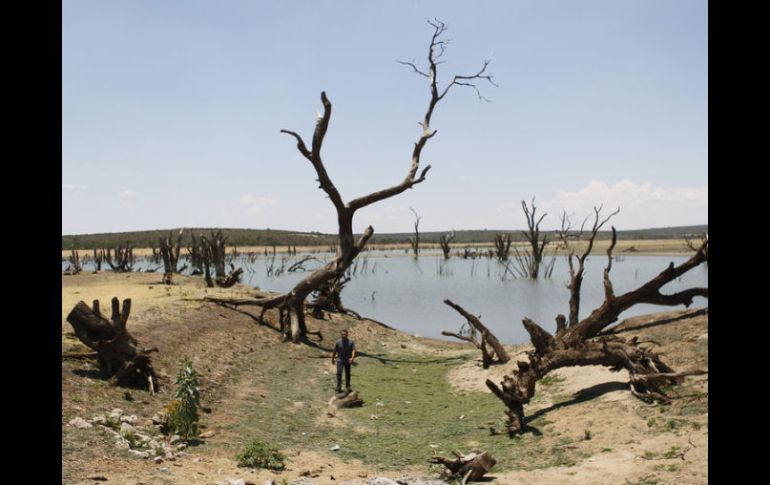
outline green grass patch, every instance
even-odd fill
[[[231,425],[234,434],[244,436],[243,430],[248,430],[249,437],[273,443],[281,449],[327,451],[334,445],[339,445],[338,456],[343,459],[356,459],[380,469],[395,470],[408,466],[427,466],[426,461],[435,453],[448,457],[453,449],[468,452],[475,449],[487,450],[498,460],[494,470],[530,469],[573,464],[580,455],[576,450],[552,449],[554,438],[527,434],[511,439],[506,434],[490,435],[489,427],[495,426],[499,429],[504,413],[502,404],[490,392],[457,392],[448,383],[447,374],[450,369],[472,359],[474,355],[447,358],[409,355],[391,355],[384,359],[360,357],[352,370],[352,386],[364,400],[363,407],[338,410],[337,414],[344,417],[344,426],[333,426],[334,418],[326,417],[327,403],[333,394],[335,382],[334,370],[329,366],[329,374],[323,375],[318,366],[319,359],[325,362],[328,357],[313,349],[307,348],[289,358],[272,361],[270,369],[260,369],[264,361],[254,362],[243,369],[243,375],[254,375],[255,384],[266,390],[264,399],[257,392],[240,410],[241,420]],[[529,424],[540,429],[549,422],[542,416]],[[244,443],[237,438],[223,447],[243,447]]]
[[[274,446],[258,440],[252,440],[246,447],[237,457],[239,467],[258,468],[268,469],[277,471],[285,469],[285,456]]]

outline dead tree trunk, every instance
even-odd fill
[[[687,261],[677,267],[672,263],[657,276],[636,289],[620,295],[615,295],[609,275],[612,265],[612,254],[616,241],[616,231],[612,227],[612,241],[607,251],[608,263],[604,271],[605,302],[586,318],[578,322],[580,291],[585,259],[592,249],[597,232],[617,211],[600,222],[600,207],[595,212],[595,218],[587,249],[577,260],[578,268],[576,272],[572,261],[574,254],[570,252],[570,320],[560,314],[557,318],[557,330],[554,336],[526,317],[522,323],[529,334],[534,350],[528,354],[528,361],[519,361],[512,373],[505,376],[500,386],[487,378],[486,385],[507,407],[509,435],[520,433],[524,425],[524,407],[534,395],[536,383],[554,369],[570,366],[603,365],[615,370],[626,369],[630,374],[630,389],[635,396],[646,401],[668,402],[668,398],[660,385],[681,382],[685,376],[706,373],[700,370],[676,372],[661,360],[661,356],[642,346],[634,339],[628,341],[616,336],[601,336],[600,332],[616,321],[621,313],[634,305],[642,303],[662,305],[690,305],[695,296],[708,297],[708,288],[694,288],[667,295],[659,293],[662,286],[708,260],[708,241],[704,241],[696,253]]]
[[[95,247],[93,250],[93,255],[95,266],[95,271],[101,271],[102,262],[104,258],[104,251],[102,250],[97,250]]]
[[[204,269],[207,286],[212,288],[215,284],[219,287],[228,288],[239,282],[240,276],[243,272],[242,268],[237,268],[231,263],[231,271],[227,274],[225,270],[226,244],[227,239],[221,231],[212,232],[210,238],[200,235],[202,248]],[[215,272],[214,282],[211,282],[210,264],[213,264]]]
[[[450,255],[451,249],[449,244],[455,239],[455,235],[454,231],[450,234],[441,234],[439,242],[443,253],[444,259],[449,259]]]
[[[510,248],[511,244],[511,234],[497,234],[494,239],[495,249],[495,253],[497,257],[500,261],[507,261],[509,257]]]
[[[516,256],[519,261],[526,270],[529,278],[534,279],[538,278],[543,257],[544,250],[547,243],[547,236],[543,236],[542,242],[540,236],[539,226],[547,213],[542,214],[539,219],[535,220],[537,208],[534,203],[535,199],[533,196],[531,203],[531,210],[527,205],[525,201],[521,201],[522,208],[525,214],[527,221],[528,230],[522,233],[530,246],[530,250],[525,252],[526,254],[522,256],[516,250]]]
[[[323,319],[323,312],[347,314],[360,320],[361,316],[356,312],[345,307],[341,300],[341,293],[345,286],[350,280],[350,276],[346,275],[337,280],[331,280],[317,289],[313,294],[314,300],[308,305],[312,310],[312,314],[314,318]]]
[[[483,368],[487,368],[493,364],[503,364],[508,362],[510,358],[507,352],[494,335],[477,317],[471,314],[458,305],[447,299],[443,302],[453,308],[467,320],[470,330],[467,335],[462,332],[458,333],[454,333],[442,331],[443,335],[450,336],[473,343],[478,348],[482,351],[482,356]],[[476,333],[480,334],[481,338],[479,341],[476,337]]]
[[[191,237],[192,243],[187,249],[190,264],[193,269],[191,274],[195,275],[199,275],[203,273],[203,246],[202,241],[197,240],[195,236],[191,232]]]
[[[72,309],[67,318],[81,342],[98,353],[98,359],[101,367],[110,377],[109,381],[112,385],[123,384],[134,386],[146,386],[154,393],[158,388],[158,384],[149,354],[157,349],[140,347],[138,341],[127,331],[126,326],[131,306],[131,299],[123,299],[122,312],[119,308],[119,301],[116,296],[112,301],[112,316],[110,322],[101,315],[98,300],[93,300],[93,308],[89,308],[82,300]]]
[[[420,240],[419,229],[419,225],[421,218],[413,208],[409,208],[415,216],[414,229],[414,236],[409,238],[409,241],[413,251],[414,257],[417,258],[419,257],[419,250]]]
[[[177,237],[176,244],[173,243],[173,236],[170,231],[168,237],[159,237],[160,247],[160,252],[164,265],[164,270],[163,283],[168,285],[172,283],[172,277],[174,273],[178,273],[178,260],[180,255],[182,235],[185,229],[181,228]]]
[[[288,130],[280,131],[295,138],[299,153],[310,162],[316,173],[320,188],[325,192],[336,209],[338,224],[338,245],[336,257],[303,279],[288,293],[275,297],[252,300],[249,304],[262,306],[263,310],[271,307],[280,309],[283,316],[282,325],[285,330],[285,338],[297,343],[306,339],[307,330],[304,312],[304,302],[307,297],[322,286],[339,280],[356,257],[363,249],[375,230],[370,225],[356,242],[353,235],[353,217],[357,210],[399,194],[424,181],[431,165],[426,166],[419,174],[421,154],[425,145],[437,132],[429,126],[436,106],[455,85],[472,87],[482,99],[477,86],[478,81],[486,80],[494,85],[491,75],[485,74],[490,61],[485,61],[477,73],[465,76],[454,76],[441,91],[438,86],[437,69],[447,46],[447,41],[440,38],[446,30],[445,23],[428,21],[434,30],[429,47],[428,58],[428,72],[421,71],[413,62],[400,62],[429,80],[431,94],[427,110],[421,123],[422,132],[412,151],[411,165],[404,179],[398,184],[352,200],[346,203],[329,176],[321,158],[321,150],[331,117],[332,105],[325,92],[321,92],[321,101],[324,107],[323,114],[318,116],[310,149],[299,134]]]
[[[64,271],[63,275],[74,275],[79,274],[82,270],[81,262],[78,251],[76,249],[72,249],[71,254],[68,259],[69,267]]]
[[[132,272],[134,263],[133,249],[128,241],[125,246],[119,245],[115,247],[115,260],[113,263],[113,259],[109,249],[107,250],[106,259],[108,264],[114,272]]]

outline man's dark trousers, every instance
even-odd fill
[[[337,392],[341,392],[341,384],[343,368],[345,372],[345,376],[346,388],[350,390],[350,371],[351,365],[349,361],[343,363],[341,359],[337,359],[336,387]]]

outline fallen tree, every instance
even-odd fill
[[[467,341],[473,344],[482,351],[482,363],[484,370],[493,364],[503,364],[508,362],[510,358],[507,352],[494,335],[480,320],[479,318],[471,314],[458,305],[448,299],[443,302],[451,307],[466,318],[469,328],[469,332],[462,332],[455,333],[447,331],[441,331],[442,335],[454,337],[461,340]],[[480,334],[480,339],[476,336]]]
[[[109,382],[113,385],[123,384],[139,387],[147,386],[152,393],[158,390],[158,381],[151,363],[150,353],[157,351],[157,348],[145,348],[129,333],[126,327],[131,307],[131,299],[124,299],[121,312],[118,298],[114,297],[111,302],[112,308],[111,321],[104,318],[100,312],[99,301],[94,299],[92,309],[83,301],[78,302],[68,315],[67,320],[72,326],[79,340],[98,354],[97,358],[101,368],[110,376]]]
[[[522,432],[525,422],[524,407],[534,396],[537,382],[555,369],[572,366],[603,365],[615,371],[624,369],[629,372],[631,393],[644,401],[668,403],[670,399],[662,389],[663,385],[681,383],[686,376],[704,374],[706,371],[696,369],[677,372],[665,363],[659,355],[633,338],[628,340],[614,335],[602,335],[602,331],[617,320],[622,312],[635,305],[643,303],[661,305],[690,305],[696,296],[708,298],[708,288],[692,288],[671,294],[660,293],[663,286],[708,260],[708,238],[704,239],[693,256],[678,266],[672,263],[657,276],[635,289],[620,295],[615,294],[610,277],[613,257],[612,253],[616,243],[616,230],[612,227],[612,241],[606,252],[608,260],[603,277],[605,299],[602,305],[595,309],[583,320],[578,319],[581,286],[585,261],[592,249],[598,231],[617,211],[600,221],[600,208],[595,208],[594,222],[585,251],[579,256],[569,251],[570,283],[570,312],[569,319],[562,315],[556,317],[556,334],[551,334],[529,318],[522,320],[535,350],[527,353],[527,360],[516,362],[515,370],[504,376],[500,385],[487,378],[486,385],[506,406],[508,419],[507,429],[510,436]],[[569,226],[562,233],[569,234]]]
[[[430,81],[430,98],[427,110],[420,124],[422,132],[412,151],[411,165],[405,177],[400,183],[376,192],[345,202],[327,172],[321,157],[321,150],[331,117],[332,105],[325,92],[321,92],[321,101],[324,107],[322,115],[318,115],[310,149],[299,134],[288,130],[280,130],[295,139],[299,153],[310,162],[316,173],[320,188],[324,191],[335,207],[338,223],[338,244],[335,258],[311,273],[286,294],[248,300],[249,301],[208,297],[207,300],[234,305],[254,305],[263,307],[262,314],[269,308],[277,308],[282,332],[285,339],[297,343],[305,340],[308,332],[305,320],[305,301],[308,296],[323,286],[339,280],[373,235],[374,229],[369,225],[357,241],[353,234],[353,217],[358,210],[401,193],[424,181],[431,166],[427,166],[420,171],[421,155],[426,143],[438,133],[429,126],[435,109],[453,86],[464,86],[474,88],[480,99],[484,99],[477,88],[477,81],[487,81],[494,85],[491,75],[485,73],[490,61],[485,61],[479,71],[470,75],[455,75],[441,91],[438,85],[437,68],[449,42],[440,38],[447,28],[441,21],[427,21],[434,29],[428,52],[428,72],[419,69],[414,62],[398,62],[412,68],[414,72]]]
[[[487,452],[474,452],[466,455],[456,450],[452,452],[456,457],[456,459],[450,459],[445,457],[437,456],[432,457],[428,463],[442,464],[445,468],[442,474],[445,479],[452,481],[457,479],[461,479],[461,485],[465,485],[469,481],[478,481],[496,464],[496,460]]]

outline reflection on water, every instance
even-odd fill
[[[502,264],[493,259],[470,259],[452,258],[446,261],[438,254],[424,253],[418,261],[400,252],[371,252],[358,258],[357,272],[342,292],[343,304],[363,315],[378,320],[404,331],[430,337],[441,338],[441,330],[457,331],[465,319],[442,302],[448,298],[472,313],[481,316],[481,320],[503,342],[512,344],[526,342],[529,338],[520,322],[525,317],[529,317],[551,332],[555,331],[555,316],[560,313],[567,315],[569,310],[568,267],[564,257],[557,258],[552,278],[533,281],[526,279],[514,279]],[[616,295],[634,289],[659,273],[671,262],[679,264],[689,256],[651,256],[627,255],[614,262],[611,275]],[[242,283],[273,291],[287,291],[308,273],[283,271],[277,276],[267,277],[268,260],[261,254],[253,264],[241,258],[234,263],[244,268]],[[604,300],[602,276],[607,256],[595,255],[587,259],[582,289],[580,318],[584,318]],[[672,293],[693,286],[708,287],[708,268],[702,265],[663,287],[663,293]],[[643,304],[635,306],[620,316],[621,318],[674,308]],[[707,306],[707,300],[696,296],[694,308]],[[322,261],[313,261],[304,265],[309,271],[318,267]],[[158,267],[152,264],[137,263],[136,268]],[[281,266],[281,256],[277,255],[274,270]],[[301,254],[287,261],[284,267],[289,267]]]

